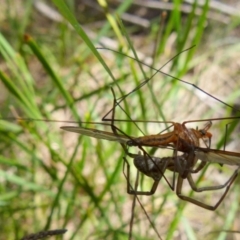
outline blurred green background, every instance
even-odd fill
[[[20,239],[25,235],[43,230],[66,228],[69,232],[55,239],[159,239],[158,233],[163,239],[239,239],[239,234],[222,232],[222,230],[239,230],[239,182],[234,184],[223,202],[216,211],[211,212],[179,199],[163,179],[154,196],[139,196],[142,206],[137,202],[132,211],[133,197],[126,192],[126,182],[122,170],[124,152],[119,144],[77,135],[59,130],[60,126],[70,124],[52,121],[18,121],[9,118],[19,117],[34,119],[43,119],[63,121],[90,122],[101,122],[102,117],[112,108],[113,98],[110,87],[114,88],[117,98],[126,94],[157,72],[153,69],[123,55],[109,50],[96,50],[95,47],[108,48],[134,57],[150,66],[160,70],[176,78],[158,73],[144,86],[138,91],[128,96],[122,106],[133,119],[183,122],[189,120],[236,116],[237,111],[217,101],[191,85],[178,81],[177,77],[196,86],[238,109],[239,104],[240,86],[239,74],[240,58],[240,9],[238,1],[192,1],[116,1],[63,0],[42,1],[0,0],[0,105],[1,113],[0,130],[0,214],[1,218],[0,231],[0,239]],[[231,174],[231,170],[218,167],[205,174],[203,180],[207,185],[220,184],[227,180]],[[126,122],[116,123],[124,133],[138,137],[142,133],[132,124]],[[216,144],[223,138],[226,125],[218,121],[212,130]],[[198,199],[213,205],[221,195],[218,191],[206,192]],[[239,150],[239,129],[234,128],[230,141],[232,150]],[[159,130],[161,126],[145,123],[139,126],[144,133]],[[84,124],[84,126],[112,132],[111,128],[95,124]],[[126,119],[126,113],[116,107],[116,118]],[[173,59],[177,54],[194,45],[196,46]],[[186,187],[185,195],[193,194]],[[172,173],[165,173],[170,180]],[[144,211],[143,207],[151,220],[151,224]],[[141,177],[141,183],[148,179]],[[148,182],[145,187],[151,188]],[[196,199],[201,194],[195,194]]]

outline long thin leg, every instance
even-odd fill
[[[132,228],[134,216],[135,201],[137,200],[149,222],[151,226],[154,230],[156,234],[160,240],[162,239],[156,228],[154,224],[150,218],[144,207],[138,197],[138,195],[147,195],[145,194],[137,194],[139,193],[137,190],[138,184],[138,180],[139,172],[137,172],[137,176],[135,186],[135,188],[132,187],[130,183],[130,166],[125,157],[124,158],[123,169],[123,173],[125,177],[127,180],[127,192],[130,194],[134,195],[134,198],[132,206],[132,214],[130,222],[129,235],[129,239],[131,239],[132,235]],[[124,170],[125,168],[125,163],[127,166],[127,172],[126,174]],[[157,189],[157,186],[156,187]]]
[[[127,181],[127,191],[129,194],[136,195],[153,195],[155,193],[160,180],[154,180],[154,182],[150,191],[141,191],[133,190],[135,189],[131,186],[130,179],[130,166],[126,158],[124,156],[123,160],[124,158],[123,171],[124,175]],[[125,166],[127,166],[127,171],[125,174]]]
[[[134,212],[136,204],[136,201],[137,195],[134,195],[133,198],[131,213],[131,217],[129,227],[129,238],[127,239],[131,240],[132,238],[132,233],[134,218]],[[134,190],[137,191],[139,178],[139,171],[137,171],[137,174],[135,184]]]
[[[193,169],[189,172],[193,173],[197,173],[202,169],[204,168],[207,163],[208,162],[202,161],[201,162],[197,167],[196,169]]]
[[[228,181],[219,188],[211,189],[206,189],[202,191],[209,190],[215,190],[226,187],[226,189],[224,193],[217,203],[216,204],[212,206],[201,202],[197,200],[187,196],[185,196],[181,194],[183,182],[184,180],[180,175],[178,176],[177,189],[176,193],[179,198],[186,201],[190,202],[203,208],[213,211],[218,207],[223,200],[227,194],[232,184],[235,180],[237,178],[238,174],[240,168],[239,168],[235,170],[234,173]],[[194,183],[194,185],[196,184],[192,181],[189,181],[190,178],[188,176],[188,178],[189,183],[191,186],[193,188],[191,184]],[[194,191],[199,190],[198,188],[195,188]],[[190,173],[189,176],[191,176]],[[211,187],[206,187],[209,188]]]
[[[187,178],[187,179],[193,191],[194,190],[196,192],[201,192],[206,191],[217,190],[225,188],[232,180],[238,173],[239,169],[235,170],[231,177],[227,180],[224,184],[216,186],[210,186],[202,187],[198,188],[193,180],[192,176],[190,173]]]

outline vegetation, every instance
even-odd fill
[[[182,122],[186,120],[225,117],[235,115],[239,96],[239,49],[239,18],[215,10],[207,0],[201,7],[196,2],[187,5],[176,0],[166,5],[172,9],[165,11],[135,4],[130,1],[99,1],[90,6],[90,2],[53,0],[44,2],[27,0],[21,5],[16,1],[4,1],[1,8],[0,61],[1,96],[0,101],[1,114],[0,129],[0,210],[2,222],[1,229],[1,239],[20,239],[25,235],[45,230],[68,229],[66,234],[55,237],[58,239],[159,239],[153,225],[162,239],[225,239],[228,233],[221,230],[237,230],[239,210],[239,184],[234,184],[224,201],[216,211],[211,212],[179,199],[163,179],[154,196],[138,196],[142,206],[137,202],[133,209],[134,197],[126,193],[126,180],[122,171],[124,152],[119,144],[62,131],[59,127],[69,125],[89,127],[112,132],[111,127],[88,122],[101,122],[103,117],[113,106],[112,86],[118,99],[127,94],[154,75],[148,83],[127,97],[121,104],[122,108],[116,107],[116,119],[126,119],[129,114],[133,119]],[[230,170],[219,166],[206,173],[203,178],[199,173],[198,179],[209,185],[227,180],[231,174]],[[142,134],[132,122],[114,122],[122,131],[131,136],[138,136]],[[193,196],[213,204],[222,195],[215,191]],[[221,142],[225,129],[225,124],[218,123],[212,130],[217,139],[215,144]],[[138,125],[144,133],[159,131],[161,124],[144,123]],[[235,105],[235,110],[214,99],[190,84],[194,84],[204,91],[215,96],[231,106]],[[230,140],[239,143],[239,131],[234,124]],[[140,187],[150,188],[149,178],[140,176]],[[132,186],[134,184],[134,167],[131,163]],[[171,180],[172,172],[166,173],[166,177]],[[193,195],[187,187],[184,194]],[[131,225],[133,229],[131,235],[128,231]],[[97,47],[113,49],[96,49]],[[125,55],[133,56],[133,60]],[[133,225],[129,222],[133,217]],[[137,24],[132,22],[137,18]],[[183,51],[193,46],[190,50]],[[157,73],[155,69],[162,71]]]

